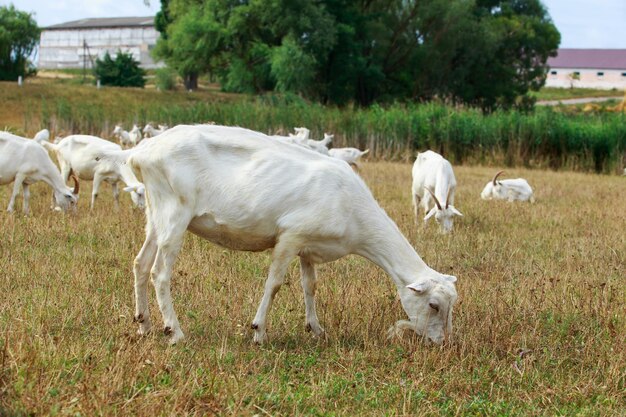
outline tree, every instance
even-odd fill
[[[547,57],[555,54],[561,38],[539,0],[226,0],[166,0],[170,22],[155,51],[182,75],[186,73],[210,73],[219,77],[223,90],[256,93],[267,91],[297,92],[311,99],[339,104],[354,102],[363,105],[379,102],[403,100],[429,100],[437,97],[481,107],[484,111],[526,105],[529,100],[519,100],[530,90],[537,89],[544,83]]]
[[[98,58],[95,64],[94,73],[97,79],[101,81],[102,85],[106,85],[124,87],[144,87],[146,81],[145,78],[146,73],[139,65],[130,52],[126,53],[121,51],[118,51],[114,60],[107,51],[102,59]]]
[[[40,31],[36,23],[31,14],[17,10],[13,5],[7,6],[0,6],[0,80],[15,80],[20,76],[25,76],[32,72],[28,58],[31,54],[38,43],[39,39]]]

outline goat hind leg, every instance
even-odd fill
[[[26,176],[18,174],[15,178],[14,183],[13,191],[11,196],[7,210],[9,212],[13,212],[14,208],[14,206],[17,195],[19,195],[20,189],[21,188]]]
[[[306,321],[306,329],[312,331],[315,336],[319,337],[323,335],[324,331],[319,322],[316,311],[315,303],[316,279],[316,274],[315,265],[308,261],[300,258],[301,279],[304,294]]]
[[[283,242],[279,241],[274,250],[268,278],[265,284],[264,293],[251,327],[255,330],[254,342],[260,344],[264,342],[266,338],[266,324],[267,314],[271,306],[274,297],[280,288],[284,281],[284,277],[290,262],[297,255],[298,249],[292,243],[285,243],[283,238]]]
[[[191,218],[192,217],[180,209],[174,211],[165,218],[163,218],[156,224],[167,225],[167,229],[163,231],[158,231],[157,240],[157,248],[155,260],[151,271],[152,279],[156,292],[157,299],[164,323],[164,331],[165,335],[169,336],[169,343],[174,344],[184,337],[176,314],[173,307],[170,287],[172,272],[174,264],[183,242],[184,234]]]

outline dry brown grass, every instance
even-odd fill
[[[143,215],[131,209],[128,195],[120,211],[114,211],[108,188],[93,213],[88,210],[89,185],[83,184],[79,214],[64,216],[49,210],[50,191],[41,185],[33,187],[32,217],[0,213],[0,415],[502,415],[623,415],[626,402],[626,296],[625,275],[626,185],[625,178],[542,171],[511,170],[510,176],[523,175],[537,189],[536,205],[481,201],[478,194],[495,169],[458,166],[457,206],[465,215],[451,236],[439,236],[434,225],[415,227],[410,204],[410,164],[368,163],[362,173],[377,198],[431,267],[458,276],[459,303],[455,312],[456,344],[446,348],[427,347],[412,339],[385,341],[386,328],[404,316],[390,280],[382,271],[361,258],[349,257],[319,268],[318,312],[329,337],[324,341],[313,340],[304,330],[304,309],[296,262],[270,313],[269,344],[254,347],[249,326],[259,301],[269,262],[268,255],[227,251],[188,234],[173,280],[175,303],[187,340],[171,348],[159,332],[140,340],[131,321],[134,309],[131,263],[143,240]],[[0,202],[6,208],[11,187],[1,187]],[[155,318],[159,318],[152,290],[150,307]]]

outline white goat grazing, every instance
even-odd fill
[[[324,139],[318,140],[307,139],[307,145],[312,149],[320,153],[325,155],[329,155],[328,145],[333,139],[334,135],[330,135],[325,133],[324,135]]]
[[[104,156],[110,153],[120,152],[122,150],[119,145],[94,136],[82,135],[70,135],[63,139],[57,144],[44,143],[45,147],[56,154],[61,170],[63,179],[67,180],[70,172],[74,172],[80,180],[93,180],[93,187],[91,199],[91,208],[93,208],[102,182],[105,181],[111,184],[116,207],[119,205],[119,195],[118,182],[122,181],[127,185],[138,185],[131,195],[134,205],[141,209],[145,208],[145,191],[130,168],[125,165],[121,165],[108,159],[96,160],[96,158]]]
[[[454,206],[454,199],[456,187],[456,179],[451,164],[447,160],[437,153],[432,151],[427,151],[418,154],[412,169],[412,191],[413,203],[416,221],[418,221],[418,207],[420,203],[425,212],[424,223],[434,215],[437,222],[440,226],[443,234],[452,231],[454,216],[463,216]]]
[[[334,148],[329,150],[329,156],[339,159],[343,160],[356,169],[360,169],[360,161],[361,157],[369,153],[369,149],[362,151],[356,148],[346,147],[348,148]]]
[[[120,125],[116,125],[112,133],[114,136],[118,138],[120,146],[123,148],[128,148],[134,146],[131,140],[131,138],[129,132],[124,130]]]
[[[75,183],[74,191],[67,187],[58,169],[49,157],[45,149],[34,141],[10,134],[6,132],[0,132],[0,186],[14,182],[14,186],[8,207],[9,212],[13,211],[16,197],[19,193],[20,185],[23,189],[23,214],[29,214],[29,200],[30,196],[29,185],[42,180],[52,187],[56,204],[64,210],[75,206],[78,197],[79,185],[76,177],[72,176]]]
[[[168,129],[168,127],[164,125],[159,125],[159,129],[153,127],[151,123],[147,123],[143,130],[145,137],[145,138],[149,138],[154,137],[162,133]]]
[[[36,133],[36,134],[33,139],[34,140],[38,143],[40,143],[44,141],[49,141],[50,135],[50,133],[48,129],[43,129]]]
[[[266,339],[267,314],[292,260],[299,255],[306,316],[306,327],[319,337],[323,332],[315,310],[316,264],[332,261],[352,253],[364,256],[385,270],[396,284],[402,305],[410,320],[400,320],[390,331],[391,335],[409,327],[434,343],[442,343],[451,332],[453,306],[456,300],[455,277],[439,273],[427,266],[376,201],[363,181],[343,162],[273,140],[264,134],[241,128],[203,125],[181,126],[170,129],[139,148],[122,152],[119,159],[142,173],[147,197],[146,239],[134,263],[136,307],[135,319],[139,324],[139,334],[146,334],[151,328],[148,309],[147,286],[150,273],[170,344],[184,337],[172,304],[170,284],[175,260],[181,248],[186,230],[223,247],[246,251],[262,251],[273,248],[271,265],[263,296],[252,324],[255,342],[260,343]]]
[[[505,199],[512,203],[514,200],[535,202],[533,191],[527,180],[522,178],[512,179],[498,180],[498,177],[505,171],[499,171],[490,182],[487,183],[481,193],[481,198],[484,200],[499,199]]]

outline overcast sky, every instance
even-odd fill
[[[625,26],[626,22],[626,0],[543,0],[562,37],[561,48],[626,48]],[[39,25],[44,27],[50,25],[85,18],[96,17],[144,16],[153,15],[160,9],[160,0],[151,0],[150,8],[141,0],[0,0],[0,5],[7,5],[13,3],[18,9],[35,13],[35,17]]]

